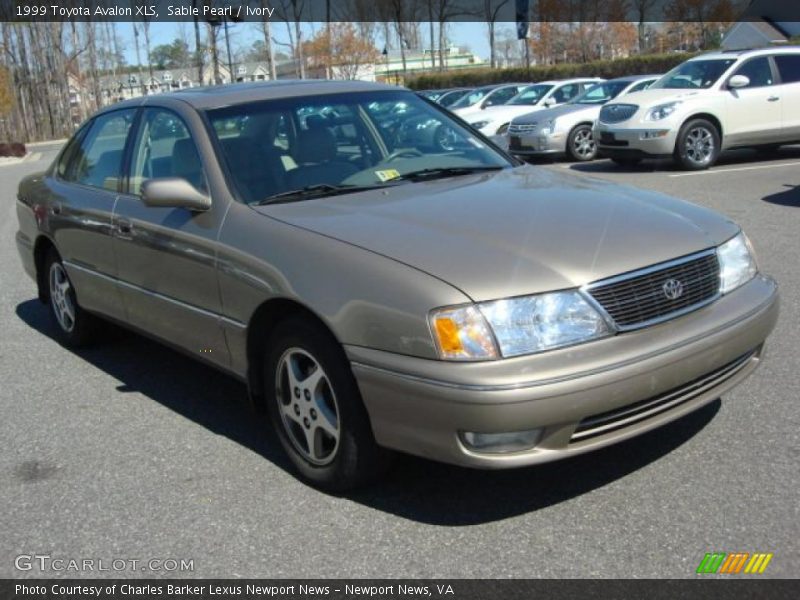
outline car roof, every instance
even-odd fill
[[[631,83],[643,80],[652,79],[657,79],[663,76],[660,74],[648,74],[646,75],[625,76],[607,80],[607,82],[618,82]]]
[[[760,48],[733,50],[708,52],[692,58],[688,60],[709,59],[728,59],[763,55],[778,54],[795,54],[800,53],[800,46],[772,46]]]
[[[392,85],[358,81],[339,81],[307,79],[305,80],[289,80],[263,81],[188,88],[173,92],[142,97],[118,103],[108,107],[114,109],[151,104],[158,104],[160,99],[174,99],[183,101],[199,110],[212,109],[232,105],[263,100],[354,92],[377,91],[410,91],[406,88]]]
[[[590,82],[601,82],[606,81],[599,77],[580,77],[578,78],[569,78],[553,80],[547,80],[534,83],[529,85],[528,87],[535,85],[559,85],[571,83]]]

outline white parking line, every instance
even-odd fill
[[[800,162],[794,162],[790,163],[787,163],[764,165],[741,167],[722,169],[718,169],[685,173],[671,174],[668,176],[673,177],[681,177],[732,172],[775,168],[794,166],[800,166]]]

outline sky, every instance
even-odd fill
[[[450,24],[448,31],[451,42],[459,46],[467,46],[480,57],[487,59],[489,55],[488,28],[484,22],[456,22]],[[190,45],[193,44],[194,32],[192,23],[164,22],[151,22],[150,27],[150,39],[151,49],[158,45],[168,43],[181,36],[181,27],[185,29]],[[232,48],[248,46],[255,40],[261,38],[259,23],[242,23],[229,26]],[[128,64],[136,64],[136,56],[132,24],[128,22],[117,22],[117,30],[125,46],[125,54]],[[272,36],[279,41],[287,42],[286,28],[283,22],[273,21]],[[305,39],[311,35],[314,24],[303,23]],[[513,33],[514,23],[499,23],[498,30],[506,29]],[[141,58],[145,63],[143,39],[140,34]],[[276,45],[274,50],[287,52],[287,48]],[[423,35],[428,32],[427,23],[422,26]],[[323,24],[316,24],[316,29],[320,28]]]

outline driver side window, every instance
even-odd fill
[[[568,84],[561,87],[553,93],[553,97],[556,103],[559,104],[564,103],[570,100],[577,95],[579,88],[578,84]]]
[[[175,177],[183,178],[200,191],[207,192],[206,180],[198,150],[182,118],[170,110],[157,108],[147,108],[143,115],[133,150],[129,186],[129,193],[141,196],[141,185],[149,179]]]
[[[743,87],[748,88],[770,86],[774,84],[771,67],[768,57],[760,57],[749,60],[736,71],[735,75],[745,75],[750,81],[749,85]]]

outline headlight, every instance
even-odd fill
[[[496,135],[502,135],[506,134],[510,125],[510,123],[506,123],[496,130]]]
[[[433,312],[431,316],[432,329],[441,358],[455,360],[477,360],[516,356],[539,352],[603,337],[611,333],[602,316],[576,291],[543,294],[488,302],[462,307],[441,309]]]
[[[676,101],[656,106],[649,110],[646,115],[645,120],[655,121],[664,119],[673,113],[681,103],[680,101]]]
[[[542,124],[541,133],[547,135],[552,134],[555,130],[555,123],[556,123],[555,119],[549,119]]]
[[[720,269],[720,291],[723,295],[737,288],[751,280],[758,272],[755,256],[750,243],[744,233],[740,232],[739,234],[717,248],[717,253]]]
[[[480,121],[473,123],[471,123],[471,126],[476,129],[482,129],[488,125],[491,121],[487,120],[482,120],[484,121]]]

